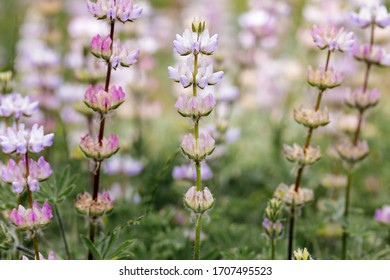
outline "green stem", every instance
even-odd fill
[[[345,201],[343,217],[343,224],[342,245],[342,252],[341,259],[345,260],[347,257],[347,244],[349,236],[348,221],[349,212],[350,200],[350,192],[352,181],[352,167],[350,167],[348,171],[347,180],[346,190],[345,195]]]
[[[196,161],[196,185],[197,191],[201,191],[202,190],[201,183],[201,169],[200,162],[198,161]]]
[[[59,223],[60,233],[62,237],[66,253],[68,260],[70,260],[72,259],[68,245],[66,237],[65,232],[64,226],[62,218],[58,209],[57,203],[54,203],[54,211],[55,211],[58,222]]]
[[[40,260],[39,252],[38,243],[38,239],[36,231],[34,234],[33,241],[34,252],[35,256],[35,260]]]
[[[272,238],[271,241],[271,260],[275,260],[275,239]]]
[[[295,216],[295,204],[293,199],[293,202],[290,208],[289,226],[288,237],[288,243],[287,256],[286,260],[291,260],[293,252],[294,234]]]
[[[196,232],[195,237],[194,260],[200,260],[200,241],[201,229],[201,225],[202,213],[197,213],[196,216]]]

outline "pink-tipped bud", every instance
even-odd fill
[[[82,151],[86,157],[91,158],[97,161],[101,161],[114,155],[119,149],[119,139],[117,135],[112,134],[107,138],[103,137],[103,138],[100,144],[99,141],[95,140],[88,134],[81,138],[80,147]]]
[[[215,141],[210,135],[205,133],[201,133],[196,141],[194,135],[190,134],[185,135],[183,138],[181,145],[181,149],[184,154],[190,159],[192,160],[199,161],[203,160],[214,151],[215,147],[215,145],[214,147]]]
[[[35,201],[33,204],[32,208],[25,209],[22,205],[19,205],[18,209],[13,209],[9,217],[12,223],[22,230],[35,230],[42,227],[46,226],[50,221],[53,216],[51,207],[46,201],[42,207]]]
[[[79,213],[84,215],[101,216],[105,214],[109,214],[113,210],[114,206],[114,200],[110,196],[108,192],[99,193],[95,201],[90,194],[86,192],[85,193],[79,194],[75,202],[75,208]]]
[[[94,111],[106,114],[110,111],[116,109],[124,102],[125,94],[121,87],[111,86],[108,92],[105,91],[102,85],[98,85],[95,89],[91,84],[84,96],[84,103],[90,108]]]

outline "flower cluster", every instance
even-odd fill
[[[295,189],[295,185],[294,184],[289,187],[286,184],[282,183],[277,188],[274,193],[274,197],[282,201],[288,205],[302,206],[307,203],[313,200],[314,196],[313,192],[311,189],[305,188],[300,187],[297,192]]]
[[[346,103],[349,107],[359,109],[357,110],[363,111],[371,107],[373,107],[377,105],[379,101],[381,95],[378,89],[374,88],[372,90],[368,90],[364,91],[363,88],[357,88],[348,94],[346,98]]]
[[[310,254],[306,248],[303,249],[299,248],[293,252],[293,260],[313,260]]]
[[[42,155],[36,162],[32,159],[28,159],[28,164],[26,164],[26,159],[22,158],[17,164],[14,160],[10,159],[7,165],[1,169],[1,179],[6,183],[12,184],[13,191],[16,193],[21,193],[25,188],[28,185],[31,191],[34,192],[39,190],[39,182],[47,180],[52,174],[52,170],[49,163],[48,164]],[[27,173],[26,166],[28,166],[29,170],[28,175]]]
[[[10,214],[9,218],[14,225],[23,230],[34,230],[38,228],[42,228],[48,224],[53,216],[51,206],[46,202],[43,203],[42,207],[35,201],[33,203],[31,208],[26,208],[21,205],[19,205],[17,209],[13,209]]]
[[[110,196],[108,192],[99,193],[95,201],[92,196],[87,192],[83,192],[85,193],[79,194],[75,202],[75,207],[78,212],[85,215],[101,216],[109,213],[113,210],[114,204],[114,200]]]
[[[214,204],[214,199],[209,189],[206,186],[202,191],[198,191],[196,187],[192,186],[186,193],[184,196],[184,202],[186,206],[187,207],[195,213],[203,213],[210,209],[211,209]]]
[[[283,226],[281,222],[282,202],[282,201],[276,198],[272,198],[268,203],[267,207],[265,211],[265,217],[262,223],[263,228],[264,228],[266,234],[269,238],[273,240],[274,239],[280,238],[283,232]]]
[[[97,161],[101,161],[114,155],[119,149],[119,140],[118,135],[110,134],[108,138],[103,137],[103,138],[100,144],[99,141],[95,140],[88,134],[81,138],[80,147],[85,156],[89,158],[93,159]]]
[[[335,71],[331,68],[330,68],[326,70],[324,68],[320,67],[316,70],[314,70],[310,65],[308,70],[307,77],[307,81],[311,86],[319,88],[320,90],[324,90],[333,88],[339,86],[342,82],[344,78],[344,76],[343,72],[337,71]]]
[[[311,34],[313,38],[314,42],[320,50],[327,49],[333,52],[333,51],[348,52],[352,50],[354,43],[354,36],[352,32],[346,33],[343,27],[339,28],[334,25],[330,25],[323,27],[319,27],[314,24]]]
[[[351,12],[350,16],[351,22],[355,25],[360,28],[366,28],[372,25],[376,25],[381,28],[386,27],[390,25],[390,15],[387,10],[386,6],[382,5],[378,3],[371,5],[368,4],[360,8],[359,13]]]
[[[85,94],[84,99],[84,103],[95,112],[100,112],[105,114],[112,110],[116,109],[124,102],[125,98],[125,94],[122,87],[111,86],[108,92],[105,91],[103,85],[99,85],[95,87],[92,85],[90,85]]]
[[[212,111],[216,103],[214,95],[210,93],[204,97],[200,96],[191,96],[189,99],[186,94],[181,94],[177,100],[175,107],[178,111],[178,113],[184,117],[189,117],[195,120],[199,119],[200,117],[204,117],[209,115]]]
[[[32,115],[37,112],[38,108],[38,101],[32,102],[28,96],[23,97],[18,93],[12,93],[12,94],[1,97],[0,102],[0,117],[10,117],[18,119],[22,116],[30,117]]]
[[[299,109],[295,109],[293,113],[293,114],[295,121],[309,128],[316,128],[320,126],[324,126],[328,124],[330,122],[329,117],[329,113],[327,109],[319,109],[317,110],[300,107]]]
[[[364,62],[367,64],[371,64],[379,66],[390,66],[390,54],[387,53],[382,47],[369,44],[370,43],[366,43],[361,45],[356,44],[354,48],[353,54],[356,60]]]
[[[215,141],[210,135],[205,133],[201,133],[197,139],[193,134],[188,134],[183,137],[181,145],[181,149],[184,154],[190,159],[199,162],[203,160],[214,151],[215,147]]]
[[[301,165],[309,165],[313,164],[318,161],[321,157],[321,152],[319,148],[317,147],[310,146],[305,149],[306,148],[303,148],[297,144],[293,144],[293,146],[292,147],[286,144],[284,144],[284,152],[286,159],[292,162],[296,162]]]
[[[355,144],[347,140],[343,140],[336,146],[338,154],[339,154],[342,159],[352,165],[360,161],[366,157],[369,153],[369,149],[368,145],[366,141],[359,141]]]
[[[129,21],[131,22],[140,17],[142,13],[142,9],[138,5],[134,4],[132,0],[99,0],[95,3],[88,0],[87,5],[89,12],[97,18],[102,20],[105,19],[113,20],[117,20],[123,23]]]

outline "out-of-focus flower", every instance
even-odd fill
[[[195,96],[197,97],[191,96],[189,99],[186,94],[181,94],[178,98],[175,107],[178,111],[181,116],[186,117],[190,117],[195,120],[201,118],[199,117],[207,116],[211,113],[216,103],[214,97],[211,93],[205,96]]]
[[[313,260],[307,249],[305,247],[303,250],[300,248],[296,250],[294,250],[293,255],[293,260]]]
[[[382,48],[378,46],[369,46],[371,45],[367,43],[359,46],[357,43],[354,49],[354,56],[357,60],[366,62],[367,63],[376,65],[381,66],[390,66],[390,54],[386,53],[386,51]]]
[[[52,170],[48,162],[47,163],[42,155],[37,162],[30,158],[28,164],[29,168],[28,177],[26,171],[26,161],[24,157],[16,164],[15,160],[10,159],[7,166],[3,167],[1,171],[1,179],[6,183],[12,184],[13,191],[17,193],[21,193],[28,183],[30,191],[34,192],[39,190],[39,182],[47,180],[52,174]]]
[[[320,182],[321,185],[326,188],[332,188],[336,189],[345,188],[347,184],[347,177],[343,175],[327,174],[325,174],[322,178]]]
[[[103,137],[103,138],[100,144],[98,140],[95,140],[88,134],[81,138],[80,145],[79,145],[82,151],[86,157],[91,158],[97,161],[102,161],[102,160],[110,157],[116,153],[119,149],[119,140],[118,135],[110,134],[108,138]]]
[[[213,68],[213,61],[204,57],[201,57],[198,66],[196,77],[196,83],[199,88],[204,89],[208,85],[214,85],[218,83],[222,78],[224,74],[222,70],[214,73]],[[194,59],[192,56],[187,58],[187,60],[180,63],[178,68],[176,68],[169,66],[168,71],[169,76],[173,81],[181,83],[184,88],[191,86],[193,83]]]
[[[45,259],[41,253],[39,251],[39,260],[52,260],[56,260],[57,259],[55,253],[52,251],[50,251],[48,255],[47,259]],[[26,256],[22,256],[22,260],[29,260]]]
[[[206,186],[203,190],[204,191],[197,191],[196,187],[194,186],[188,190],[184,196],[184,202],[186,206],[187,207],[196,213],[203,213],[210,209],[211,209],[215,202],[213,197],[210,191]]]
[[[105,162],[104,169],[107,174],[123,174],[129,176],[134,176],[140,173],[141,173],[144,168],[144,164],[141,162],[136,160],[129,156],[123,156],[117,155],[113,157],[112,157],[106,161]]]
[[[0,144],[2,149],[4,153],[11,153],[15,152],[19,154],[24,154],[28,151],[35,153],[41,152],[44,148],[52,145],[54,137],[54,134],[52,133],[45,135],[44,134],[43,126],[38,127],[35,123],[30,131],[26,130],[24,124],[19,124],[19,130],[12,127],[7,128],[6,133],[0,136]]]
[[[343,72],[337,71],[335,71],[331,68],[326,71],[321,67],[315,70],[310,66],[309,65],[307,76],[307,80],[308,82],[311,86],[319,88],[320,90],[324,90],[333,88],[339,86],[342,82],[344,78],[344,76]]]
[[[386,225],[390,225],[390,205],[385,205],[381,208],[376,210],[375,213],[375,220]]]
[[[390,15],[387,10],[386,6],[377,3],[373,5],[365,5],[360,8],[359,13],[351,12],[350,19],[352,23],[360,28],[365,28],[371,25],[376,25],[381,28],[383,28],[390,25]]]
[[[295,186],[294,184],[289,187],[285,184],[283,183],[279,185],[275,191],[274,196],[275,197],[281,200],[288,205],[292,205],[293,201],[295,206],[300,206],[308,202],[313,200],[314,196],[313,192],[311,189],[299,187],[298,191],[295,191]]]
[[[22,116],[26,116],[28,117],[37,112],[38,108],[38,101],[31,101],[28,96],[24,97],[17,93],[14,93],[9,95],[3,96],[0,101],[0,117],[12,117],[18,120]]]
[[[279,221],[273,222],[266,218],[263,219],[262,225],[267,235],[268,236],[272,239],[276,239],[276,238],[280,237],[283,231],[283,226],[281,222]]]
[[[84,103],[90,108],[94,111],[104,113],[108,113],[108,112],[117,108],[124,102],[125,98],[125,93],[123,92],[122,87],[111,86],[108,92],[105,91],[103,85],[99,85],[94,88],[94,86],[90,85],[85,94],[84,99]]]
[[[134,4],[132,0],[97,0],[96,3],[88,0],[87,5],[89,12],[98,19],[102,19],[117,20],[123,23],[129,21],[131,22],[140,17],[142,13],[142,9],[138,5]]]
[[[173,169],[172,174],[173,178],[177,180],[184,180],[182,179],[189,180],[196,180],[196,170],[194,165],[193,164],[189,164],[187,165],[175,166]],[[212,178],[213,176],[212,170],[210,168],[206,163],[202,163],[204,164],[201,164],[201,176],[202,180],[208,180]]]
[[[354,36],[352,32],[345,32],[343,27],[339,28],[334,25],[328,25],[323,27],[319,27],[314,25],[311,32],[312,37],[315,44],[322,50],[327,48],[329,51],[333,51],[348,52],[352,50],[354,43]]]
[[[337,145],[337,150],[341,158],[351,164],[354,164],[363,159],[367,156],[369,152],[369,148],[367,142],[365,141],[360,141],[355,145],[349,141],[348,140],[344,140]]]
[[[314,128],[327,125],[329,122],[329,113],[327,109],[320,109],[316,111],[314,109],[310,109],[301,107],[299,109],[295,110],[294,111],[294,119],[299,123],[307,127]]]
[[[14,225],[23,230],[35,230],[42,227],[46,226],[50,221],[53,216],[51,206],[46,202],[43,203],[42,208],[35,200],[31,208],[26,209],[20,204],[17,209],[14,208],[11,212],[9,218]]]
[[[215,145],[214,147],[215,141],[209,134],[205,133],[200,133],[198,140],[196,140],[193,134],[188,134],[184,136],[181,145],[181,149],[184,154],[190,159],[197,161],[199,161],[203,160],[214,151],[215,147]]]
[[[99,193],[96,202],[88,192],[83,193],[78,195],[74,205],[77,211],[82,214],[87,215],[97,216],[101,216],[105,214],[109,214],[113,210],[114,206],[114,200],[110,196],[108,192]]]
[[[363,111],[378,104],[381,95],[378,89],[375,88],[371,90],[364,92],[362,88],[358,88],[348,94],[346,100],[346,104],[351,107],[353,108],[357,108],[358,110]]]
[[[321,157],[321,152],[319,148],[317,147],[309,146],[304,152],[304,148],[303,148],[297,144],[293,144],[293,146],[292,147],[286,144],[284,144],[283,148],[286,159],[292,162],[296,162],[299,164],[304,165],[308,165],[313,164],[318,161]]]
[[[0,83],[7,83],[11,81],[12,77],[12,72],[10,71],[6,71],[4,72],[0,72]]]

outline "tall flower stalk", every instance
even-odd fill
[[[321,155],[320,148],[310,145],[314,131],[319,127],[329,124],[329,114],[326,108],[321,109],[321,103],[324,92],[328,89],[334,88],[340,85],[344,76],[342,72],[334,70],[330,65],[331,54],[337,51],[343,52],[352,50],[353,44],[353,34],[344,32],[343,28],[338,28],[333,25],[323,27],[313,26],[311,34],[314,42],[319,49],[327,51],[325,65],[314,70],[310,65],[307,76],[307,82],[312,86],[318,89],[317,98],[313,108],[301,108],[294,110],[294,119],[300,124],[307,128],[306,138],[303,147],[297,144],[292,146],[284,145],[284,152],[287,160],[297,163],[298,168],[294,183],[289,187],[282,183],[276,190],[275,195],[286,203],[289,209],[289,223],[288,236],[287,259],[291,259],[293,255],[294,241],[294,228],[298,207],[302,207],[305,203],[313,199],[313,193],[311,189],[302,188],[301,184],[303,172],[307,165],[312,165],[320,159]]]
[[[192,31],[186,29],[182,36],[176,34],[176,40],[173,41],[173,47],[175,52],[181,56],[187,57],[181,63],[178,68],[168,67],[168,74],[171,79],[179,83],[185,88],[192,86],[192,95],[190,96],[184,93],[178,97],[175,107],[180,115],[190,119],[193,126],[193,133],[184,136],[181,145],[181,149],[184,155],[188,157],[195,164],[196,176],[195,185],[190,188],[184,196],[184,204],[191,210],[195,216],[195,237],[194,254],[193,259],[200,260],[200,240],[203,215],[214,206],[214,199],[209,189],[202,186],[201,164],[215,149],[215,141],[208,133],[200,132],[199,123],[202,118],[207,116],[213,111],[216,101],[212,93],[198,92],[198,88],[202,90],[209,86],[217,84],[223,78],[223,71],[213,73],[213,61],[208,57],[213,54],[217,47],[218,35],[210,37],[209,30],[205,28],[205,21],[194,21],[192,24]]]
[[[384,50],[378,46],[374,45],[375,27],[383,28],[390,25],[390,15],[387,11],[386,7],[378,4],[363,6],[358,13],[351,12],[351,22],[357,27],[370,29],[370,39],[369,43],[355,46],[354,57],[365,64],[365,72],[363,82],[361,87],[354,90],[347,96],[346,104],[358,112],[358,120],[356,129],[351,140],[346,139],[339,143],[337,147],[338,152],[342,160],[346,163],[347,173],[347,181],[343,217],[343,227],[342,242],[341,259],[347,259],[347,251],[349,235],[348,221],[349,217],[350,197],[353,175],[353,171],[357,163],[364,159],[368,155],[369,151],[368,145],[366,141],[360,141],[360,136],[365,114],[368,109],[375,106],[379,102],[380,96],[380,92],[375,88],[369,89],[368,85],[370,72],[373,65],[382,66],[390,65],[390,56],[386,54]]]
[[[94,162],[93,175],[93,185],[92,196],[88,193],[79,194],[75,204],[76,209],[81,213],[89,215],[90,219],[90,226],[89,239],[93,243],[95,238],[97,217],[110,212],[113,208],[113,202],[108,193],[99,194],[101,165],[103,161],[116,153],[119,149],[119,137],[111,133],[109,137],[104,137],[105,129],[106,115],[110,112],[118,108],[125,100],[125,94],[122,87],[110,86],[112,69],[116,70],[119,67],[129,67],[137,62],[140,53],[139,49],[132,50],[125,44],[121,44],[120,39],[114,40],[115,25],[117,21],[123,24],[128,22],[132,22],[141,16],[142,10],[139,6],[134,4],[132,0],[97,0],[97,2],[87,1],[88,11],[99,20],[107,20],[110,26],[110,35],[103,37],[97,35],[93,37],[90,45],[91,53],[96,57],[106,62],[107,66],[106,76],[104,85],[91,85],[86,92],[84,98],[84,103],[92,110],[98,114],[99,123],[99,127],[96,140],[89,134],[85,135],[81,140],[80,147],[84,154]],[[88,251],[88,259],[93,259],[92,251]]]

